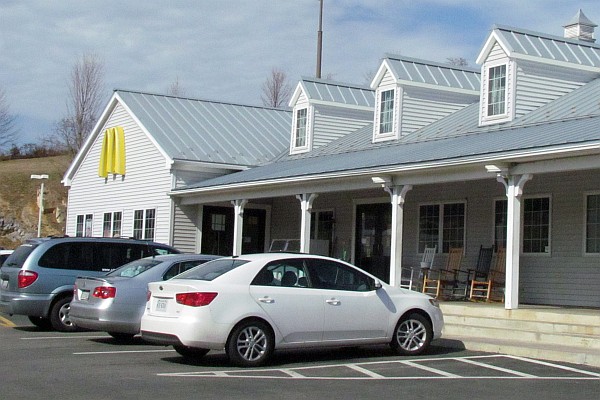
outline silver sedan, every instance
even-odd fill
[[[76,279],[73,300],[71,301],[69,315],[71,320],[77,327],[107,332],[116,339],[126,341],[132,338],[140,331],[140,321],[144,311],[147,299],[147,283],[154,281],[163,281],[171,278],[189,269],[214,259],[219,256],[187,254],[173,254],[167,255],[143,258],[124,265],[102,277],[80,277]]]

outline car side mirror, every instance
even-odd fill
[[[382,285],[380,281],[376,279],[374,282],[374,286],[375,290],[383,288],[382,287]]]

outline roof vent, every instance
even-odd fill
[[[595,39],[593,37],[594,32],[594,28],[598,26],[590,20],[585,16],[580,8],[577,13],[567,24],[563,26],[565,28],[564,33],[565,38],[575,39],[590,42],[595,42]]]

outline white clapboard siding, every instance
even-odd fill
[[[405,90],[403,96],[401,104],[402,109],[401,114],[401,135],[406,135],[413,132],[461,109],[468,104],[458,104],[455,102],[449,102],[438,100],[437,101],[431,98],[414,97],[409,94],[409,91]]]
[[[373,112],[353,109],[342,107],[336,107],[321,105],[314,105],[314,112],[313,139],[313,149],[320,147],[349,133],[357,130],[371,123],[373,118]]]
[[[171,189],[171,175],[165,159],[159,151],[119,103],[107,121],[105,128],[117,126],[123,127],[125,134],[126,164],[126,173],[124,177],[119,175],[109,175],[108,179],[100,178],[97,174],[103,134],[99,134],[72,180],[69,192],[66,233],[75,236],[76,216],[84,214],[93,214],[93,236],[102,236],[103,213],[108,212],[123,212],[122,236],[133,236],[133,215],[135,210],[156,209],[155,241],[163,243],[170,243],[171,202],[166,193]]]
[[[200,224],[198,216],[198,205],[176,205],[174,215],[174,224],[175,228],[173,234],[173,246],[184,252],[188,252],[193,253],[197,252],[197,234],[198,230],[195,225]]]

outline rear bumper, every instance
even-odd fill
[[[53,295],[26,294],[11,292],[2,292],[0,299],[0,312],[1,312],[11,315],[15,314],[20,315],[24,315],[36,317],[47,317],[51,303],[53,299]]]
[[[121,310],[114,308],[102,309],[87,307],[72,301],[69,316],[72,322],[79,327],[87,329],[108,332],[113,332],[129,334],[138,334],[140,330],[140,320],[143,313],[143,308],[140,310]]]

